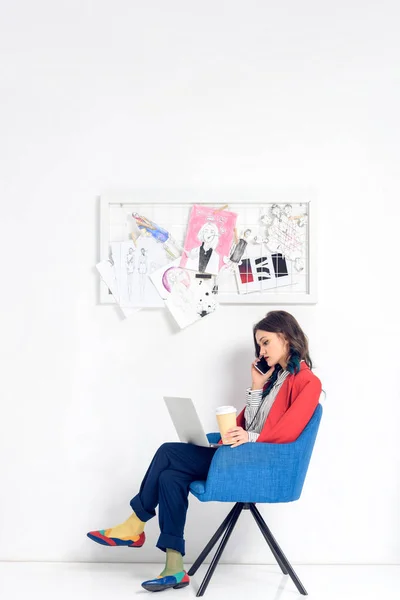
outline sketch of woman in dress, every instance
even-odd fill
[[[197,235],[198,240],[201,242],[201,245],[190,250],[188,254],[188,258],[185,267],[202,273],[218,274],[219,268],[220,256],[215,250],[219,242],[219,231],[217,226],[215,223],[206,221],[201,227]]]
[[[140,292],[142,299],[144,296],[148,269],[147,264],[147,254],[146,249],[142,247],[141,252],[139,259],[138,272],[140,276]]]
[[[129,301],[131,301],[132,297],[133,287],[133,282],[135,267],[135,251],[133,247],[130,247],[126,256],[127,281],[127,285]]]
[[[251,229],[247,229],[243,232],[242,236],[234,248],[229,258],[229,260],[233,263],[239,264],[242,258],[248,244],[248,240],[251,233]]]
[[[241,236],[237,243],[233,243],[231,249],[230,253],[229,258],[224,258],[225,263],[222,267],[217,277],[216,283],[217,289],[221,275],[226,270],[230,270],[233,274],[238,266],[242,261],[243,256],[248,245],[248,243],[251,233],[251,229],[246,229]]]

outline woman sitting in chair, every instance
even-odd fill
[[[237,426],[228,431],[232,449],[246,443],[288,443],[296,440],[311,418],[318,404],[321,391],[321,382],[312,372],[312,363],[309,355],[307,338],[295,318],[285,311],[270,311],[253,329],[256,358],[251,367],[252,386],[247,391],[246,405],[237,418]],[[100,544],[111,546],[141,547],[145,541],[144,524],[153,517],[157,506],[161,533],[156,546],[166,553],[166,565],[161,574],[154,579],[143,582],[142,587],[150,591],[160,591],[170,588],[182,588],[189,584],[189,577],[184,569],[183,560],[185,553],[184,528],[188,504],[189,487],[193,481],[206,479],[213,456],[218,449],[177,442],[163,444],[157,451],[142,481],[139,492],[130,502],[133,513],[125,522],[112,528],[88,533],[89,538]],[[265,374],[261,374],[255,366],[262,357],[266,360],[269,368]]]

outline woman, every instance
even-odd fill
[[[228,431],[232,449],[246,443],[288,443],[297,439],[309,421],[319,401],[321,390],[321,381],[311,372],[312,364],[309,354],[307,339],[295,318],[285,311],[272,311],[253,328],[256,358],[251,367],[252,386],[247,391],[246,405],[237,418],[237,426]],[[214,454],[219,449],[179,443],[164,443],[156,453],[142,482],[139,492],[130,502],[133,513],[125,522],[110,529],[90,532],[87,536],[102,545],[141,547],[145,540],[144,528],[147,521],[155,515],[155,508],[159,505],[158,514],[161,533],[156,546],[166,553],[166,565],[160,576],[141,584],[148,591],[160,591],[170,588],[180,588],[189,584],[189,578],[183,566],[183,557],[185,553],[184,528],[188,503],[189,486],[192,481],[205,480]],[[263,376],[255,367],[261,357],[265,358],[270,368]]]

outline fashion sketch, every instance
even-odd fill
[[[127,282],[128,296],[130,302],[132,299],[134,279],[135,265],[135,251],[133,247],[129,247],[128,252],[126,256]]]
[[[224,263],[224,260],[228,258],[233,239],[233,234],[237,218],[237,214],[229,211],[217,209],[202,205],[193,205],[190,214],[189,221],[184,246],[184,252],[181,257],[180,266],[196,272],[217,275]]]
[[[219,242],[219,233],[218,228],[215,223],[210,223],[206,222],[201,228],[198,233],[197,237],[201,244],[191,250],[186,264],[186,268],[195,270],[201,273],[209,272],[212,273],[218,273],[220,256],[215,250]]]
[[[248,244],[248,239],[251,234],[251,229],[246,229],[243,233],[241,237],[238,242],[233,249],[229,258],[232,263],[239,264],[242,258]]]
[[[215,310],[217,306],[215,282],[215,276],[209,275],[201,275],[191,270],[183,268],[179,266],[179,258],[170,265],[162,267],[157,271],[149,276],[156,289],[165,303],[165,305],[181,329],[182,329],[201,319]]]
[[[142,298],[144,297],[145,293],[146,282],[148,269],[147,260],[147,253],[146,249],[142,247],[140,251],[138,271],[140,279],[140,293]]]
[[[136,244],[131,240],[110,243],[119,294],[118,303],[122,306],[130,308],[150,308],[163,307],[164,303],[154,287],[149,280],[150,271],[171,263],[161,244],[151,237],[139,235]]]
[[[170,259],[176,259],[182,254],[183,249],[170,234],[168,231],[152,221],[143,216],[142,216],[137,213],[131,213],[141,233],[150,236],[158,242],[161,243],[166,253]]]
[[[216,289],[218,290],[221,278],[225,272],[236,273],[237,268],[241,263],[246,251],[251,233],[251,229],[246,229],[243,233],[238,241],[232,245],[229,257],[224,259],[224,264],[216,277]]]
[[[165,271],[162,280],[164,286],[170,295],[170,301],[178,308],[184,311],[190,310],[193,300],[193,295],[190,288],[191,284],[191,278],[188,271],[179,267],[171,267]]]

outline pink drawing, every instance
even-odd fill
[[[180,266],[203,273],[208,273],[216,275],[225,263],[224,258],[226,259],[229,255],[233,240],[234,230],[236,224],[237,214],[226,210],[219,210],[195,204],[192,208],[189,220],[188,228],[184,246],[185,251],[181,257]]]
[[[162,283],[166,290],[171,294],[175,288],[183,290],[184,288],[188,289],[191,284],[191,279],[189,273],[183,269],[179,267],[169,267],[164,273],[162,277]]]

